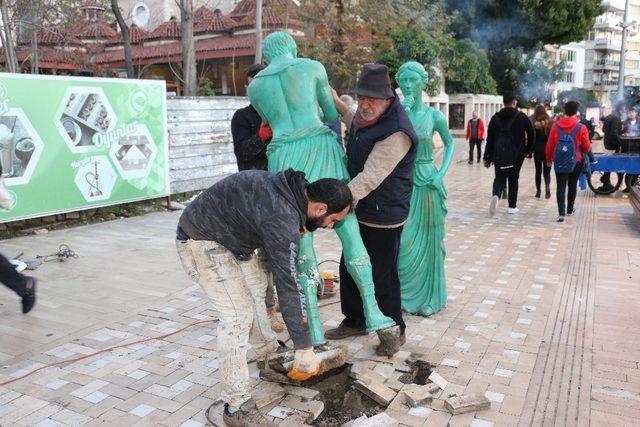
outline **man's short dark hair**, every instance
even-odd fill
[[[306,188],[310,201],[327,204],[328,207],[327,214],[333,214],[338,213],[351,206],[353,201],[353,197],[347,184],[340,180],[329,178],[324,178],[308,184]]]
[[[578,101],[572,101],[569,101],[564,104],[564,111],[567,116],[575,116],[579,110],[580,104]]]
[[[245,77],[250,78],[254,78],[259,72],[265,68],[262,64],[253,64],[244,69],[244,73]]]
[[[513,102],[517,100],[517,97],[515,93],[516,92],[508,91],[503,94],[503,104],[505,105],[509,105],[513,104]]]

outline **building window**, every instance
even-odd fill
[[[585,74],[585,84],[591,84],[593,81],[593,71],[586,71]]]
[[[588,35],[587,36],[587,40],[595,40],[595,31],[589,31]]]
[[[586,53],[586,62],[592,62],[594,61],[595,51],[591,50],[588,50]]]
[[[568,62],[575,62],[576,52],[572,50],[563,50],[561,53],[561,59]]]
[[[574,83],[575,77],[575,73],[573,72],[566,72],[564,81],[568,83]]]

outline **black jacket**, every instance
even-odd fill
[[[357,129],[353,122],[349,133],[347,146],[348,170],[352,179],[363,171],[366,162],[376,143],[385,139],[396,132],[404,132],[411,141],[411,147],[409,151],[379,186],[358,202],[356,209],[356,215],[359,221],[382,225],[392,225],[401,223],[407,219],[413,186],[413,174],[418,140],[410,120],[396,96],[393,102],[375,124]]]
[[[619,116],[615,114],[610,114],[604,118],[603,126],[604,140],[604,145],[606,149],[611,150],[619,151],[621,147],[621,143],[620,136],[622,129],[622,124],[621,120]]]
[[[529,118],[523,113],[512,107],[504,107],[491,118],[488,128],[485,151],[483,158],[485,162],[495,162],[494,156],[495,144],[499,131],[499,125],[506,124],[517,115],[511,127],[512,142],[518,147],[519,155],[519,161],[521,161],[529,154],[533,152],[535,140],[535,131]],[[500,123],[496,123],[499,119]]]
[[[218,182],[200,194],[184,211],[179,220],[178,237],[214,241],[228,249],[240,260],[248,258],[258,248],[265,248],[272,269],[283,318],[296,348],[305,348],[311,345],[310,333],[306,321],[306,300],[300,284],[296,267],[296,261],[302,229],[305,223],[308,202],[304,192],[307,184],[303,173],[290,169],[276,174],[263,171],[245,171],[234,174]]]
[[[259,138],[258,133],[262,120],[253,106],[249,105],[236,111],[233,116],[231,122],[231,129],[235,154],[239,171],[254,169],[259,170],[267,170],[267,160],[266,149],[268,142],[266,143]]]

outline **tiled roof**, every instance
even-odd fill
[[[215,12],[212,17],[195,22],[194,31],[197,34],[206,33],[227,32],[231,31],[237,24],[235,21],[228,16]]]
[[[255,0],[243,0],[238,3],[234,9],[230,14],[233,19],[237,21],[241,21],[248,15],[255,15]],[[263,0],[263,14],[265,9],[269,9],[274,8],[274,9],[281,8],[285,10],[289,7],[299,7],[294,1],[290,0]]]
[[[195,50],[197,58],[210,57],[212,52],[219,52],[221,57],[228,57],[232,55],[227,51],[252,49],[255,50],[255,35],[250,34],[243,36],[226,36],[195,41]],[[132,57],[137,61],[149,62],[153,59],[164,60],[177,57],[182,55],[182,44],[177,40],[176,42],[153,46],[132,46]],[[94,58],[95,62],[101,64],[118,63],[124,61],[124,53],[122,49],[115,51],[108,51],[97,54]]]
[[[80,7],[80,9],[98,9],[105,10],[105,7],[97,2],[92,0],[90,0],[83,3]]]
[[[52,26],[44,27],[40,28],[37,33],[37,40],[39,45],[57,45],[62,44],[66,41],[67,36],[66,32],[57,26],[51,25]]]
[[[262,22],[263,27],[303,27],[294,17],[288,16],[283,16],[274,12],[272,9],[263,9]],[[255,27],[255,14],[249,14],[241,21],[236,24],[235,29],[246,29]]]
[[[147,36],[145,40],[164,39],[179,39],[181,36],[181,22],[174,18],[171,18],[170,20],[160,25]]]
[[[73,26],[71,28],[68,32],[68,36],[78,39],[104,39],[106,40],[112,38],[117,35],[117,31],[110,25],[104,21],[97,19],[99,20],[84,20]]]
[[[204,5],[194,11],[193,14],[194,23],[196,23],[196,24],[200,21],[204,20],[211,19],[214,17],[214,11],[213,11]]]
[[[129,29],[129,35],[131,44],[136,44],[140,43],[144,40],[149,36],[148,32],[140,28],[134,24],[132,24]],[[115,45],[123,43],[122,33],[118,32],[116,36],[109,40],[108,45]]]

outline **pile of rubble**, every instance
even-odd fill
[[[446,394],[448,382],[434,370],[434,366],[421,360],[411,359],[404,361],[376,358],[376,360],[352,360],[350,365],[332,370],[324,378],[313,380],[303,384],[279,384],[272,382],[261,382],[253,394],[259,408],[274,419],[281,426],[373,426],[380,427],[404,424],[415,425],[418,420],[427,418],[434,410],[447,411],[454,415],[488,409],[491,402],[482,394],[472,394],[459,396]],[[261,376],[274,382],[274,377],[261,370]]]

